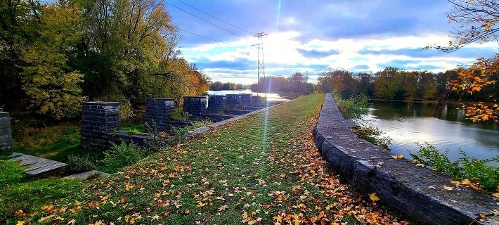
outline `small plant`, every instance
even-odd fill
[[[364,94],[360,94],[351,96],[349,99],[344,99],[339,96],[336,92],[333,92],[332,95],[334,99],[344,118],[353,119],[361,119],[365,114],[366,116],[369,110],[368,97]]]
[[[499,167],[487,165],[490,162],[499,162],[499,156],[489,160],[481,160],[467,156],[464,151],[460,150],[460,154],[462,157],[458,160],[453,162],[448,158],[448,148],[445,152],[441,153],[433,146],[426,144],[426,146],[420,146],[420,149],[415,153],[409,153],[413,158],[415,163],[420,163],[431,167],[435,170],[449,175],[459,180],[467,179],[474,183],[478,184],[486,191],[494,191],[499,185]]]
[[[208,120],[205,120],[201,121],[197,121],[190,126],[182,127],[174,127],[172,128],[173,138],[173,143],[178,146],[182,141],[182,139],[188,132],[201,127],[211,124],[212,122]]]
[[[391,142],[391,138],[384,136],[382,136],[383,132],[378,128],[370,123],[370,121],[364,120],[356,120],[356,122],[357,128],[352,129],[352,130],[358,137],[367,141],[377,146],[379,146],[386,150],[389,150],[389,146]]]
[[[183,112],[183,109],[181,108],[174,108],[173,112],[174,113],[170,114],[169,119],[173,121],[184,121],[182,122],[188,121],[189,117],[189,114],[187,112]]]
[[[118,145],[112,143],[112,148],[106,152],[104,152],[104,158],[102,162],[107,169],[115,170],[126,166],[131,165],[137,162],[142,158],[143,154],[143,149],[136,145],[132,143],[128,144],[124,142]]]
[[[369,121],[362,119],[363,116],[368,114],[369,109],[368,98],[365,94],[360,94],[352,96],[348,99],[342,99],[335,91],[332,94],[335,101],[343,116],[346,118],[354,120],[358,128],[352,129],[352,130],[358,137],[367,141],[373,144],[381,147],[388,151],[390,142],[391,144],[391,139],[388,137],[382,136],[383,132],[373,125]]]
[[[96,166],[94,162],[94,160],[92,160],[88,154],[80,156],[78,155],[69,155],[68,158],[67,163],[69,167],[71,170],[80,171],[92,170],[96,168]]]
[[[155,152],[163,151],[167,149],[170,142],[168,133],[164,131],[159,131],[155,125],[150,125],[146,123],[145,125],[145,129],[149,131],[149,133],[152,138],[152,139],[146,141],[145,143],[146,147],[145,148],[146,154],[149,154]]]

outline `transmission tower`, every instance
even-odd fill
[[[258,50],[258,84],[260,84],[260,76],[264,76],[263,77],[265,81],[264,63],[264,59],[263,42],[262,38],[268,34],[261,32],[253,36],[258,38],[258,44],[254,44],[251,46],[257,46]]]

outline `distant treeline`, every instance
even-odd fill
[[[451,81],[458,79],[461,68],[446,71],[439,73],[434,73],[426,71],[409,71],[388,67],[382,71],[375,73],[364,73],[354,74],[348,71],[340,70],[336,70],[323,73],[318,77],[317,90],[321,92],[330,92],[334,90],[343,97],[348,97],[354,94],[361,93],[365,93],[371,98],[391,100],[437,100],[442,99],[491,102],[496,101],[499,93],[499,82],[483,87],[480,92],[475,92],[471,94],[465,91],[453,91],[450,85]],[[499,80],[499,74],[493,74],[489,80]]]
[[[213,91],[228,90],[233,90],[246,89],[247,87],[247,86],[230,82],[223,83],[219,81],[215,81],[217,82],[211,82],[209,86],[209,89]]]
[[[312,83],[308,83],[308,77],[303,75],[300,73],[296,73],[289,77],[275,76],[268,76],[264,78],[260,78],[259,83],[251,85],[251,91],[257,92],[278,93],[285,96],[295,97],[299,95],[305,95],[310,94],[314,92],[314,86]]]

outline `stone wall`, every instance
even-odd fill
[[[12,143],[12,133],[11,124],[10,120],[11,120],[8,112],[0,112],[0,150],[11,148],[12,148],[13,144]]]
[[[381,200],[381,204],[389,206],[396,209],[403,214],[415,221],[424,224],[472,224],[476,222],[480,224],[499,224],[498,216],[491,216],[486,219],[480,219],[480,215],[492,215],[493,210],[497,210],[498,202],[486,195],[469,188],[454,186],[448,181],[452,179],[444,174],[433,171],[429,168],[416,166],[406,159],[393,159],[390,153],[385,153],[379,148],[363,140],[359,140],[351,131],[352,122],[344,119],[332,97],[329,93],[325,99],[317,124],[313,132],[318,149],[333,170],[340,174],[342,179],[367,195],[374,192]],[[444,190],[443,185],[453,186],[452,190]]]
[[[175,105],[174,100],[169,98],[154,98],[146,100],[146,111],[145,122],[150,126],[154,126],[161,131],[165,131],[169,129],[168,121],[170,116],[173,112]]]

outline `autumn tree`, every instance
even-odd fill
[[[82,94],[82,89],[80,85],[83,81],[83,75],[76,70],[74,70],[68,66],[68,58],[67,54],[75,44],[81,37],[81,31],[79,25],[79,8],[60,3],[61,4],[46,5],[42,6],[39,18],[40,22],[38,26],[37,35],[36,39],[28,46],[21,50],[21,57],[25,64],[22,67],[23,83],[22,87],[29,98],[30,107],[34,109],[37,113],[58,120],[65,118],[72,118],[79,115],[80,103],[86,99]]]
[[[456,50],[466,45],[473,43],[482,43],[490,41],[498,41],[499,35],[498,33],[499,29],[499,8],[496,0],[448,0],[452,5],[452,9],[447,15],[449,22],[453,22],[459,24],[457,28],[450,32],[455,40],[449,42],[449,47],[444,47],[436,46],[437,49],[447,52]],[[457,79],[451,81],[451,86],[453,90],[461,90],[471,94],[479,92],[485,87],[498,81],[491,78],[499,72],[499,55],[497,54],[491,58],[479,58],[476,63],[469,67],[460,71]],[[481,103],[470,106],[464,106],[467,110],[467,114],[473,121],[488,120],[493,120],[499,123],[499,108],[498,104],[488,105]]]

